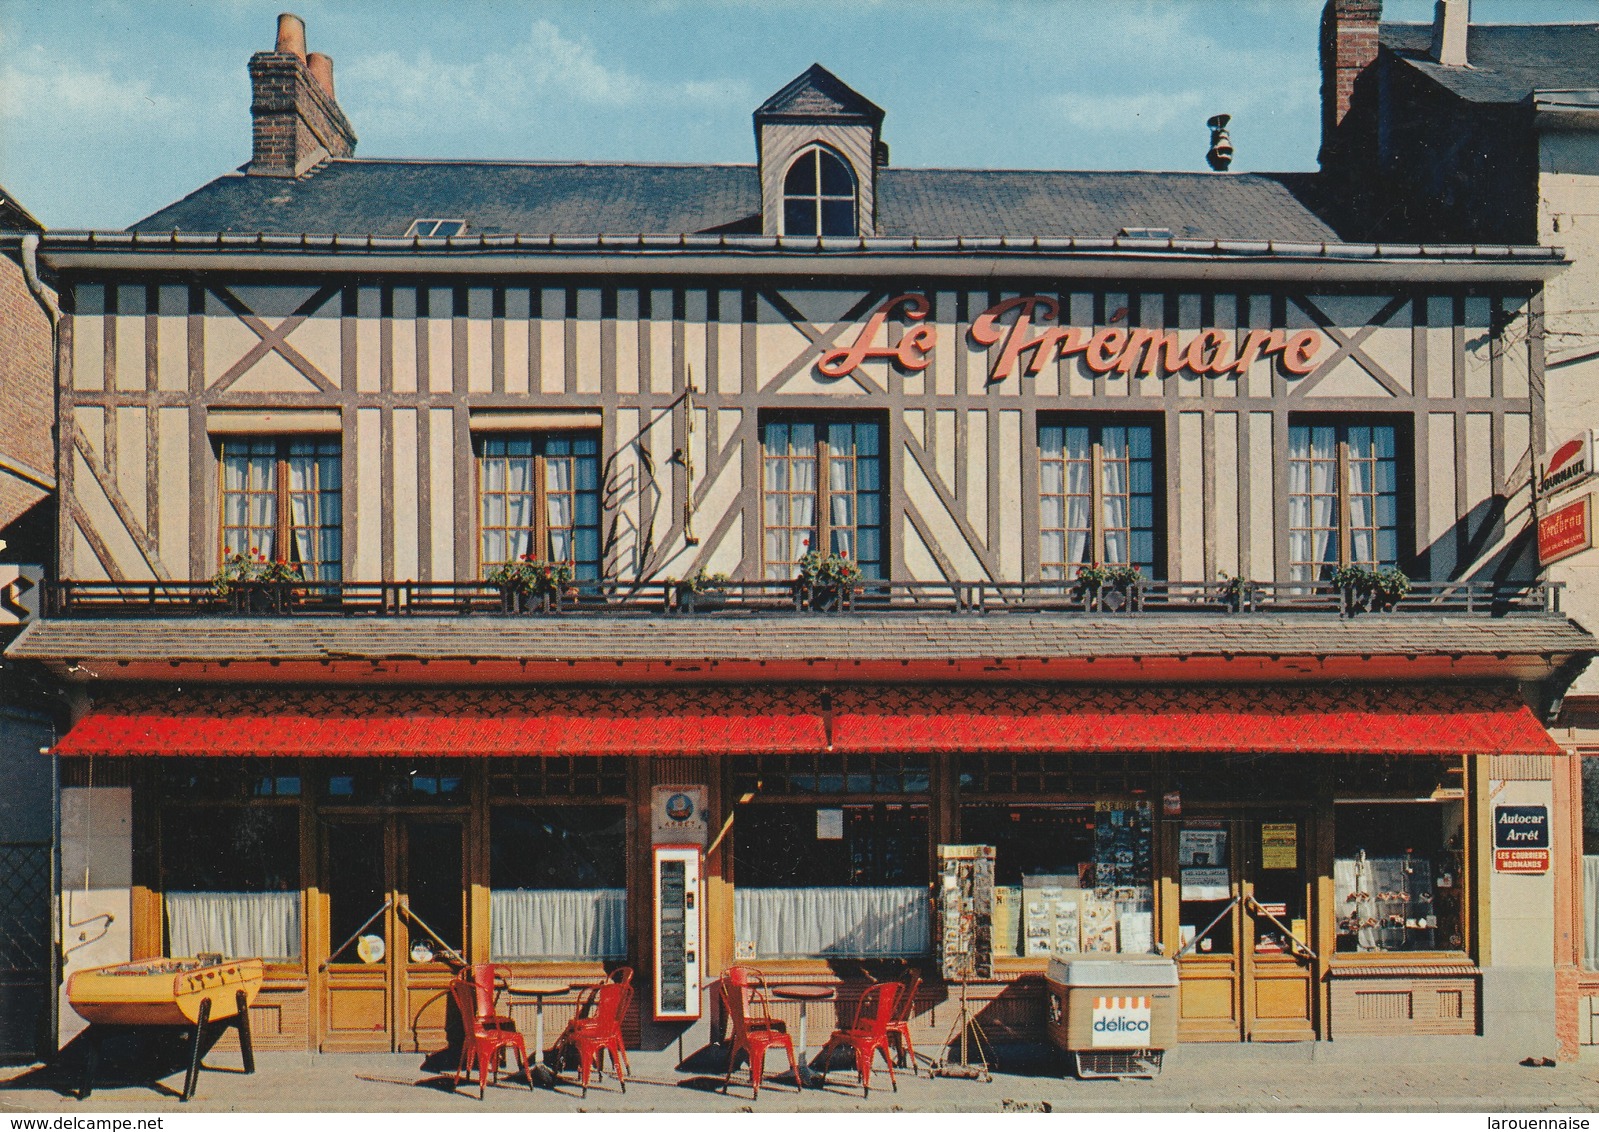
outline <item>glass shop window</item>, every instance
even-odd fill
[[[1152,952],[1154,945],[1152,862],[1152,807],[1143,801],[1064,804],[963,804],[960,810],[962,843],[993,845],[996,849],[996,884],[992,923],[995,956],[1048,956],[1057,952]]]
[[[1352,953],[1411,951],[1462,951],[1466,948],[1464,911],[1467,901],[1465,865],[1464,800],[1337,802],[1334,809],[1334,914],[1337,951]]]
[[[494,961],[621,959],[627,955],[626,912],[627,808],[623,805],[495,805],[490,814],[490,953]]]
[[[735,958],[809,958],[919,956],[929,951],[929,809],[923,804],[843,800],[796,804],[759,802],[738,807],[733,824]]]
[[[161,814],[159,841],[167,955],[180,958],[215,952],[227,957],[259,957],[282,962],[297,961],[301,954],[301,900],[299,807],[278,805],[248,805],[244,806],[166,807]]]

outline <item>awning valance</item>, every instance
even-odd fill
[[[1102,687],[996,684],[893,686],[740,685],[561,687],[521,690],[442,689],[289,691],[214,689],[204,692],[125,688],[105,695],[55,747],[59,755],[369,757],[966,752],[1420,754],[1557,754],[1562,753],[1511,687],[1404,685],[1340,686]]]

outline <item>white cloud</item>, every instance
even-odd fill
[[[1192,118],[1208,97],[1198,91],[1188,90],[1132,95],[1074,92],[1057,95],[1051,101],[1063,120],[1081,130],[1108,133],[1129,131],[1157,132],[1179,120]]]
[[[31,122],[60,121],[80,130],[100,124],[110,131],[151,124],[176,125],[186,118],[188,109],[181,101],[155,89],[148,80],[122,77],[107,69],[89,69],[70,61],[52,57],[42,46],[35,45],[9,55],[0,67],[0,118]]]
[[[502,126],[516,114],[536,116],[542,107],[588,106],[602,111],[675,102],[714,106],[731,97],[744,96],[743,83],[696,79],[666,83],[654,82],[605,59],[586,38],[567,36],[555,23],[541,18],[532,22],[526,39],[467,63],[442,63],[425,49],[407,56],[391,51],[357,57],[341,66],[340,83],[346,110],[362,123],[414,132],[416,114],[457,122]]]

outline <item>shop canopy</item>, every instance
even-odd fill
[[[299,691],[257,690],[164,691],[126,686],[103,696],[54,748],[62,756],[138,756],[428,757],[968,752],[1417,754],[1560,754],[1559,749],[1511,686],[1423,685],[1277,685],[1094,687],[1028,684],[890,685],[556,686],[533,690],[412,689]]]

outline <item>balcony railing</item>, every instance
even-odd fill
[[[45,584],[46,618],[225,616],[584,615],[620,616],[881,613],[951,613],[979,615],[1040,612],[1127,616],[1158,614],[1260,615],[1265,614],[1498,616],[1559,613],[1562,583],[1414,582],[1409,593],[1395,600],[1326,583],[1252,583],[1239,588],[1223,582],[1150,581],[1128,589],[1109,587],[1091,591],[1069,582],[866,582],[853,587],[807,587],[791,582],[733,582],[695,594],[672,582],[580,582],[546,595],[508,593],[484,582],[430,582],[246,583],[220,595],[209,582],[120,582],[67,580]]]

